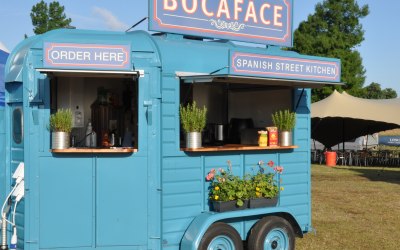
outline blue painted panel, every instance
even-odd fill
[[[173,233],[185,231],[192,220],[192,218],[181,218],[183,219],[167,220],[165,221],[163,227],[163,233],[166,234],[173,234]]]
[[[175,142],[176,140],[176,130],[174,129],[164,129],[163,131],[162,138],[163,142]]]
[[[11,177],[20,163],[25,161],[24,156],[24,148],[26,136],[27,131],[26,126],[21,126],[21,132],[18,128],[18,133],[22,132],[21,142],[16,143],[14,139],[11,131],[13,131],[13,122],[12,115],[14,111],[18,109],[22,111],[22,103],[19,102],[10,104],[10,105],[6,113],[10,116],[10,118],[6,117],[7,122],[5,126],[8,133],[6,133],[6,141],[10,143],[10,146],[6,152],[7,165],[6,166],[6,183],[10,186],[6,186],[6,190],[11,189],[14,184],[14,182]],[[25,214],[20,211],[24,211],[25,207],[25,203],[23,200],[18,206],[19,211],[19,215],[16,219],[16,223],[18,232],[18,247],[23,247],[24,240],[25,234],[24,235],[25,225]],[[13,89],[12,93],[17,99],[22,100],[22,92],[17,89]],[[24,112],[22,112],[22,118],[23,124],[25,124],[26,118]],[[25,164],[25,174],[27,167]],[[26,185],[27,181],[25,181],[25,189]]]
[[[5,87],[8,93],[8,102],[22,102],[23,87],[22,82],[14,82],[10,83],[7,83]]]
[[[4,201],[4,200],[6,196],[5,191],[6,193],[6,158],[5,147],[6,143],[5,132],[5,116],[4,107],[0,107],[0,201]]]
[[[176,116],[177,114],[177,112],[178,108],[177,110],[178,105],[175,103],[163,103],[162,108],[162,115],[165,116]]]
[[[163,99],[162,102],[165,103],[175,103],[177,95],[176,94],[177,90],[175,89],[166,89],[164,88],[162,92]]]
[[[94,233],[93,222],[94,217],[93,196],[94,191],[93,168],[93,160],[90,158],[80,157],[79,159],[68,157],[57,158],[55,157],[46,157],[40,159],[40,165],[39,176],[40,180],[39,195],[40,211],[39,209],[40,230],[39,234],[40,248],[75,247],[88,247],[92,245]]]
[[[176,121],[177,117],[175,116],[170,116],[164,115],[162,118],[163,128],[166,129],[176,129]]]
[[[303,205],[305,204],[307,205],[309,201],[309,194],[307,193],[303,193],[305,194],[286,195],[281,196],[280,199],[280,205],[283,206]],[[285,191],[281,192],[284,193],[285,193]]]
[[[147,199],[148,195],[147,186],[147,158],[133,157],[97,157],[96,175],[97,173],[96,183],[96,246],[101,246],[122,245],[126,246],[133,245],[147,245],[147,224],[148,214]]]
[[[4,82],[5,76],[4,78],[5,68],[5,64],[8,57],[8,53],[0,49],[0,108],[3,107],[4,107],[5,101],[5,89]],[[4,131],[6,130],[1,130]]]

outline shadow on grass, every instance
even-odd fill
[[[352,168],[347,168],[348,170],[356,172],[362,175],[360,175],[360,176],[367,178],[372,181],[387,182],[387,183],[400,184],[400,169],[398,168],[374,167],[376,168],[360,168],[354,167]]]

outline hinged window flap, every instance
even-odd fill
[[[35,70],[45,74],[50,74],[56,76],[65,76],[86,77],[104,77],[125,78],[131,78],[132,76],[137,78],[145,74],[143,70],[133,71],[107,71],[91,70],[87,70],[65,69],[58,69],[44,68],[40,68]]]
[[[292,79],[268,78],[246,76],[228,75],[182,75],[177,75],[186,83],[224,83],[253,84],[273,86],[282,86],[300,88],[320,88],[326,85],[343,85],[343,83],[329,82],[312,81],[308,81]]]

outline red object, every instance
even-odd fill
[[[330,167],[336,166],[336,160],[337,156],[336,152],[327,151],[326,153],[325,151],[326,165],[327,166],[332,166]]]
[[[273,146],[271,147],[278,146],[278,131],[276,127],[267,127],[268,133],[268,146]]]

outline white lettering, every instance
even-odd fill
[[[226,18],[228,19],[232,18],[230,17],[230,13],[228,5],[227,0],[221,0],[218,8],[217,17],[219,18],[223,15],[221,14],[225,14]]]
[[[239,12],[242,12],[242,8],[238,5],[241,4],[239,5],[243,4],[243,0],[235,0],[234,3],[234,19],[237,20],[239,19]]]
[[[192,7],[190,10],[187,5],[187,0],[182,0],[182,6],[185,12],[189,14],[192,14],[196,12],[198,3],[197,0],[191,1],[193,2]]]
[[[209,12],[207,9],[207,5],[206,7],[207,0],[202,0],[202,10],[203,12],[206,16],[210,17],[214,16],[214,12]]]
[[[164,0],[163,2],[164,10],[173,11],[175,11],[177,8],[177,1],[175,0]]]
[[[279,19],[283,16],[282,15],[281,13],[283,8],[282,7],[277,5],[278,6],[274,6],[274,26],[282,27],[283,26],[282,22],[277,19]]]
[[[270,4],[266,3],[262,5],[260,9],[260,18],[262,23],[266,25],[270,25],[271,21],[270,23],[270,20],[265,19],[265,10],[266,8],[270,9],[271,5],[270,7]]]
[[[245,18],[245,22],[248,22],[250,18],[252,18],[254,23],[257,23],[257,17],[254,4],[251,0],[251,3],[250,1],[248,7]]]

